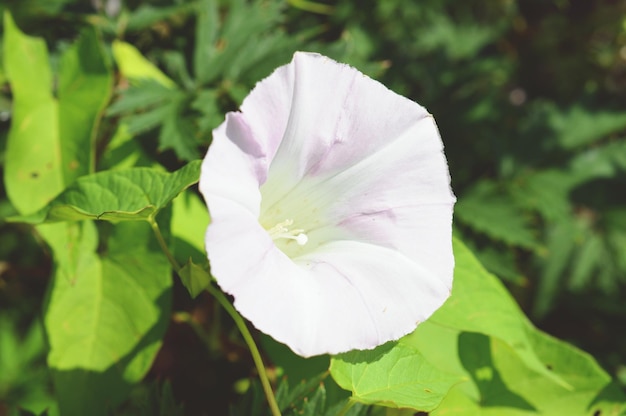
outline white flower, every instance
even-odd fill
[[[443,304],[451,289],[454,263],[451,240],[452,211],[455,200],[449,185],[449,174],[440,139],[433,117],[421,106],[393,92],[353,68],[317,54],[297,52],[290,64],[280,67],[254,88],[241,105],[241,111],[227,114],[226,121],[213,131],[213,142],[203,162],[200,186],[212,218],[205,238],[212,273],[223,290],[234,296],[234,307],[256,327],[303,356],[339,353],[354,349],[369,349],[409,333]]]

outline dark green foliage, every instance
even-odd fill
[[[340,415],[351,416],[364,416],[370,414],[370,408],[360,403],[350,403],[348,399],[343,399],[329,403],[324,380],[328,377],[328,372],[308,380],[304,380],[291,387],[286,379],[281,380],[276,391],[276,399],[282,414],[286,416],[336,416]],[[243,398],[230,412],[230,416],[262,416],[269,415],[260,383],[254,380]]]
[[[41,38],[39,54],[4,49],[0,64],[0,290],[0,414],[58,415],[51,377],[43,362],[50,346],[41,329],[42,307],[54,294],[50,278],[59,272],[59,253],[79,253],[107,264],[109,276],[121,276],[115,269],[116,259],[135,252],[124,244],[138,236],[132,223],[116,228],[99,227],[87,244],[78,244],[73,225],[57,233],[60,241],[43,243],[50,235],[3,221],[30,206],[34,212],[80,176],[140,166],[172,171],[203,155],[226,111],[235,111],[250,89],[297,50],[317,51],[354,66],[425,106],[434,116],[441,131],[457,200],[455,230],[488,269],[506,282],[521,305],[542,328],[590,351],[616,380],[598,402],[617,401],[626,383],[626,319],[623,302],[626,291],[626,54],[626,4],[608,0],[517,0],[492,2],[440,0],[289,1],[269,0],[128,0],[115,7],[114,1],[54,0],[6,0],[0,10],[10,10],[21,31]],[[150,373],[137,369],[132,377],[145,382],[124,389],[125,404],[96,410],[121,415],[223,414],[230,408],[231,415],[266,415],[268,410],[260,383],[253,381],[243,396],[232,391],[233,382],[250,377],[251,362],[231,323],[201,291],[208,277],[188,270],[185,285],[198,297],[192,302],[182,285],[174,287],[174,308],[190,317],[184,325],[174,318]],[[19,108],[21,99],[60,107],[59,126],[53,109],[38,125],[37,144],[50,132],[50,143],[75,146],[61,150],[60,180],[37,191],[25,182],[12,185],[25,200],[6,197],[16,159],[7,150],[9,127],[29,118]],[[334,397],[330,378],[302,376],[306,381],[277,379],[277,398],[285,415],[338,415],[348,399]],[[203,235],[182,220],[192,209],[173,214],[172,237],[184,264],[189,253],[203,257]],[[485,348],[462,352],[466,371],[490,367],[491,350],[499,352],[501,361],[522,372],[499,340],[489,347],[469,332],[465,341]],[[146,63],[142,66],[115,49],[122,42],[133,46]],[[382,414],[381,410],[356,403],[344,415]],[[478,387],[500,392],[500,372],[490,383],[473,378]],[[265,346],[273,364],[297,375],[302,368],[290,369]],[[140,269],[150,239],[146,237],[135,266]],[[125,250],[107,254],[110,241],[117,241]],[[177,194],[177,189],[154,210],[159,210]],[[15,85],[16,73],[31,80]],[[166,241],[169,218],[161,218]],[[34,60],[17,65],[15,55]],[[513,397],[519,408],[528,409],[528,404]],[[72,169],[72,160],[80,160],[80,170]],[[77,266],[69,254],[65,266]],[[84,84],[99,80],[97,89]],[[150,203],[130,208],[154,208]],[[87,193],[86,202],[99,202]],[[46,96],[41,101],[30,89]],[[170,320],[160,316],[160,326]]]

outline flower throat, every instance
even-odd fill
[[[273,240],[283,239],[287,239],[296,241],[298,245],[303,246],[308,242],[308,238],[303,229],[289,229],[290,226],[293,225],[293,220],[289,219],[284,221],[277,224],[273,227],[267,231],[270,236]]]

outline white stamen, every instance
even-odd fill
[[[295,229],[289,230],[289,226],[293,225],[293,220],[288,219],[271,228],[268,233],[273,240],[276,240],[282,238],[288,239],[296,241],[300,246],[305,245],[308,241],[307,235],[303,233],[304,229]]]

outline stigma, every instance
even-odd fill
[[[303,229],[289,229],[290,226],[293,225],[293,220],[289,219],[277,224],[273,227],[267,231],[270,236],[272,240],[285,239],[296,241],[298,245],[303,246],[308,242],[308,236],[305,234]]]

